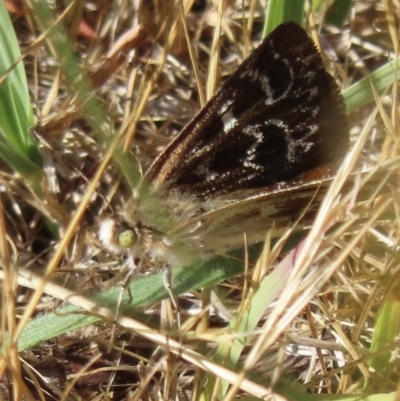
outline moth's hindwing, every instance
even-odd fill
[[[187,236],[192,237],[194,241],[199,244],[206,254],[212,254],[243,246],[245,239],[249,244],[264,240],[268,231],[272,230],[274,236],[282,234],[289,228],[299,229],[311,224],[327,190],[333,179],[327,172],[322,178],[318,175],[313,179],[306,179],[306,177],[299,177],[281,184],[277,184],[270,187],[266,191],[254,190],[241,190],[236,193],[238,197],[237,201],[232,200],[232,194],[204,202],[206,212],[185,221],[176,229],[181,232],[188,232]],[[315,169],[318,174],[322,173],[319,168]]]

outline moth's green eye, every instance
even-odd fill
[[[120,247],[125,248],[129,248],[136,244],[137,238],[137,237],[134,231],[130,229],[127,229],[119,234],[118,237],[118,243]]]

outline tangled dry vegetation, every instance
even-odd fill
[[[88,77],[93,89],[87,94],[74,91],[79,80],[66,79],[61,50],[53,47],[49,32],[41,30],[32,13],[9,1],[13,24],[22,49],[37,122],[36,132],[45,165],[44,198],[33,196],[23,179],[1,163],[3,213],[13,266],[20,268],[17,287],[10,279],[3,281],[3,326],[7,319],[10,332],[17,330],[12,322],[16,315],[19,322],[51,315],[54,323],[61,315],[56,309],[69,302],[87,309],[87,316],[100,316],[102,320],[74,330],[61,329],[56,338],[47,338],[22,352],[19,365],[14,346],[4,350],[2,391],[31,395],[32,399],[65,399],[79,396],[85,399],[191,399],[214,391],[225,399],[248,395],[260,397],[270,393],[283,400],[296,393],[353,393],[365,389],[376,394],[397,390],[398,274],[398,113],[396,84],[374,94],[375,100],[355,106],[349,114],[351,142],[347,159],[307,238],[295,246],[284,246],[287,237],[278,241],[268,238],[259,262],[243,260],[245,272],[221,283],[212,292],[199,289],[177,296],[178,312],[170,298],[134,312],[117,327],[111,323],[115,317],[85,301],[84,297],[103,292],[121,282],[121,262],[104,252],[96,237],[97,218],[111,208],[115,211],[131,191],[116,162],[102,165],[117,134],[131,164],[141,172],[196,113],[209,95],[234,71],[243,58],[260,39],[265,17],[261,2],[226,1],[221,20],[212,2],[195,1],[184,10],[170,2],[77,2],[67,8],[57,3],[57,20],[51,23],[63,28],[71,42],[78,68]],[[393,44],[397,42],[399,5],[376,1],[351,2],[352,12],[341,31],[325,23],[320,43],[326,57],[326,64],[344,90],[396,57]],[[87,116],[86,102],[95,99],[102,115]],[[347,185],[347,176],[356,171],[364,171]],[[316,14],[313,21],[319,25],[326,15]],[[52,329],[51,318],[42,329],[44,333]],[[228,389],[214,378],[235,384]],[[235,348],[228,359],[225,353],[233,343]],[[180,329],[176,329],[177,313],[180,317]],[[219,54],[213,38],[218,37]],[[262,311],[251,312],[262,304]],[[105,167],[98,177],[99,166]]]

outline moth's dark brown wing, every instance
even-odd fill
[[[263,187],[292,178],[316,166],[337,162],[345,154],[348,143],[348,126],[343,100],[333,79],[327,72],[320,55],[311,39],[301,27],[293,23],[285,23],[276,28],[239,67],[198,114],[157,158],[146,174],[146,180],[156,188],[194,196],[200,198],[220,196],[234,190]]]

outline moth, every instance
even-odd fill
[[[248,244],[264,240],[266,233],[272,229],[276,235],[289,227],[302,216],[301,224],[311,223],[329,182],[348,148],[349,132],[344,102],[336,83],[326,70],[321,57],[314,43],[303,28],[291,22],[280,25],[269,34],[217,91],[211,99],[171,143],[163,150],[150,167],[128,202],[115,216],[104,218],[100,224],[99,238],[109,251],[117,255],[126,255],[134,266],[139,261],[157,261],[171,265],[184,265],[196,258],[222,254],[231,249],[243,247],[245,233]]]

